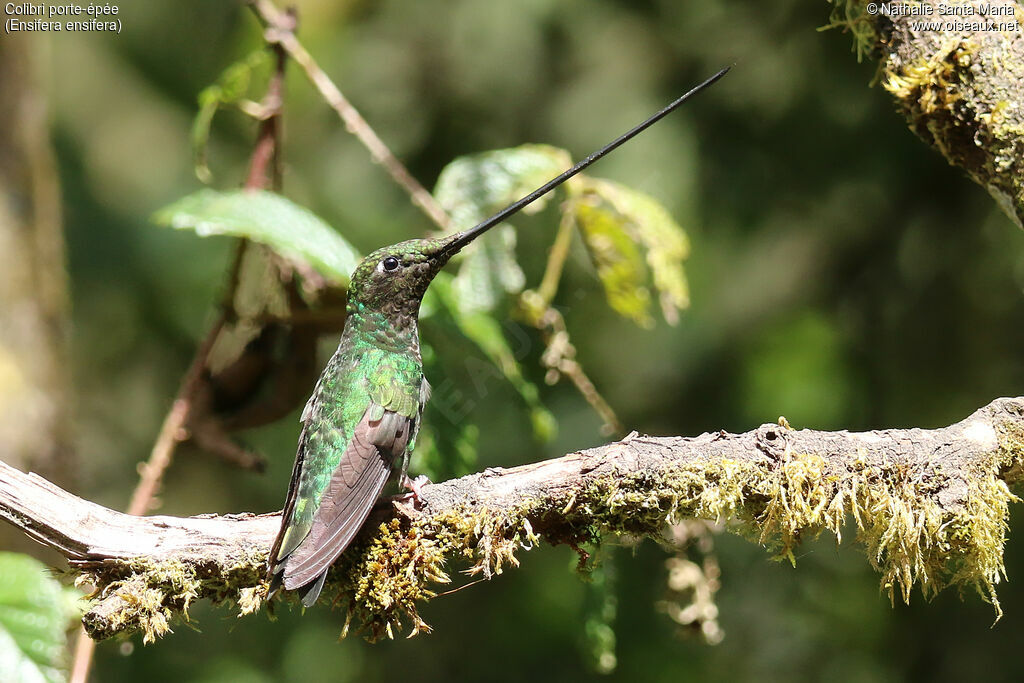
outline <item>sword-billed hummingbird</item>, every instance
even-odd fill
[[[684,101],[714,83],[728,71],[726,67],[636,127],[601,148],[565,172],[473,228],[439,239],[414,239],[374,251],[361,262],[352,275],[348,292],[347,317],[339,346],[320,377],[301,417],[302,427],[280,529],[270,554],[268,575],[272,591],[282,584],[286,590],[301,590],[303,605],[310,606],[316,601],[330,567],[352,541],[394,471],[399,472],[400,484],[418,496],[419,482],[408,479],[407,468],[430,389],[423,374],[417,326],[420,303],[428,285],[450,258],[474,239],[567,180],[677,108]]]

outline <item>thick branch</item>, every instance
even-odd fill
[[[578,547],[608,533],[658,536],[667,520],[683,517],[732,518],[741,531],[755,534],[788,555],[803,535],[829,529],[838,535],[848,514],[853,517],[872,564],[883,574],[883,586],[907,596],[915,581],[929,594],[951,583],[978,585],[994,599],[994,586],[1000,579],[1010,484],[1019,480],[1024,456],[1024,397],[996,400],[959,423],[935,430],[899,429],[859,433],[800,430],[769,424],[744,434],[713,433],[691,438],[630,436],[621,441],[547,461],[509,469],[496,468],[423,488],[421,511],[406,510],[401,504],[381,506],[352,549],[339,561],[329,583],[374,634],[389,633],[402,617],[411,618],[415,629],[426,629],[415,609],[418,602],[432,597],[431,584],[448,582],[446,559],[459,554],[472,560],[471,572],[490,577],[515,560],[517,549],[538,539]],[[143,628],[150,637],[166,631],[167,619],[195,598],[237,599],[246,613],[256,609],[265,590],[262,567],[280,519],[277,514],[141,518],[119,513],[73,496],[43,479],[0,463],[0,515],[39,541],[57,549],[101,588],[86,623],[93,637],[105,637],[124,629]]]
[[[865,0],[833,0],[837,6],[832,23],[852,30],[860,53],[880,56],[884,87],[895,97],[912,130],[941,153],[951,164],[963,168],[975,181],[987,189],[1018,226],[1024,227],[1024,109],[1020,105],[1024,98],[1024,5],[1013,0],[922,0],[914,2],[870,3]]]

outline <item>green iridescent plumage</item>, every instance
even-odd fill
[[[420,358],[417,325],[418,307],[429,283],[451,256],[454,237],[443,240],[414,240],[373,252],[352,275],[345,328],[338,348],[318,382],[302,416],[303,426],[282,526],[271,557],[271,578],[288,589],[301,589],[309,584],[304,602],[311,604],[318,594],[327,570],[358,530],[393,471],[399,471],[405,482],[409,455],[415,443],[421,411],[429,393]]]
[[[722,70],[639,125],[531,193],[476,226],[442,239],[409,241],[375,251],[360,263],[350,280],[345,328],[338,348],[320,378],[302,416],[303,425],[279,533],[270,554],[268,573],[273,591],[277,586],[304,591],[303,604],[310,605],[316,600],[330,566],[345,549],[368,515],[393,470],[400,470],[402,482],[416,494],[416,484],[408,481],[406,470],[429,389],[422,370],[417,325],[419,306],[428,285],[450,257],[482,234],[548,192],[674,110],[682,102],[721,78],[729,69]]]

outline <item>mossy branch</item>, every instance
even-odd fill
[[[691,438],[637,436],[552,460],[510,469],[496,469],[424,487],[420,511],[390,501],[377,509],[357,542],[335,566],[325,593],[347,607],[348,621],[356,620],[370,637],[391,636],[404,620],[416,632],[430,629],[418,615],[418,606],[451,580],[449,563],[457,559],[469,574],[489,578],[518,563],[517,553],[539,541],[579,548],[609,534],[660,537],[667,522],[688,517],[730,520],[731,528],[790,558],[801,539],[828,530],[839,536],[849,518],[888,594],[907,600],[915,583],[927,597],[947,586],[974,587],[998,609],[994,588],[1004,574],[1003,553],[1009,502],[1018,500],[1009,489],[1024,477],[1024,397],[999,399],[956,424],[935,430],[898,429],[861,433],[796,430],[770,423],[743,434],[713,433]],[[264,562],[280,520],[277,514],[190,517],[133,517],[82,500],[39,477],[0,463],[0,516],[67,557],[74,573],[98,588],[84,623],[94,639],[142,629],[147,641],[168,631],[172,616],[184,615],[193,600],[234,601],[243,615],[257,610],[265,596]]]
[[[1024,106],[1024,6],[1012,0],[923,0],[912,2],[870,3],[865,0],[830,0],[836,5],[830,25],[851,31],[859,57],[869,55],[879,57],[883,85],[896,99],[912,130],[987,190],[1017,225],[1024,228]]]

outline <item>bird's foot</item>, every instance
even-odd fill
[[[410,503],[418,509],[421,505],[421,498],[422,488],[432,482],[424,475],[419,475],[415,479],[411,479],[407,474],[402,474],[398,484],[409,492],[398,497],[397,500],[403,503]]]

